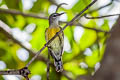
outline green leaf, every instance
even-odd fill
[[[30,41],[32,45],[32,48],[36,49],[37,50],[38,50],[43,47],[46,42],[45,39],[45,31],[47,26],[48,28],[48,21],[44,20],[40,20],[39,19],[38,24],[36,19],[35,21],[37,24],[37,28],[35,32],[33,32],[32,36],[32,40]],[[34,23],[34,21],[32,22]],[[45,23],[46,23],[46,24],[45,25]],[[43,25],[42,26],[42,24],[43,24]]]
[[[87,48],[93,44],[96,40],[97,36],[96,32],[93,30],[91,30],[85,29],[83,34],[80,40],[80,48],[81,50],[85,50],[85,48]]]
[[[14,51],[15,53],[12,53],[11,49],[12,51],[11,47],[13,46],[9,46],[10,44],[11,43],[4,40],[0,40],[0,47],[2,51],[3,49],[2,53],[0,53],[1,54],[0,59],[1,60],[3,60],[6,64],[8,69],[9,67],[9,69],[12,68],[10,69],[17,68],[17,62],[13,56],[17,56],[16,55],[16,49],[14,47]],[[5,54],[4,55],[4,56],[1,55]],[[4,54],[4,52],[5,52],[5,53]],[[14,54],[15,55],[13,55],[13,54]]]
[[[34,4],[30,11],[38,13],[38,12],[43,11],[41,12],[46,11],[46,13],[48,9],[50,4],[49,3],[47,0],[37,0]]]
[[[38,62],[33,63],[31,67],[30,68],[31,72],[33,75],[38,74],[42,75],[46,73],[46,64],[41,61],[36,61]]]
[[[109,21],[108,20],[104,20],[104,22],[102,26],[101,27],[103,30],[108,31],[110,30],[108,22],[109,24]]]
[[[73,28],[70,26],[68,26],[64,31],[64,35],[67,36],[67,37],[69,41],[73,40]]]
[[[74,6],[72,9],[73,12],[76,13],[74,12],[79,12],[83,10],[91,1],[92,0],[79,0]]]
[[[98,50],[94,50],[92,54],[92,56],[87,56],[85,57],[85,61],[88,65],[89,67],[93,67],[93,69],[95,65],[98,61],[99,62],[100,59],[98,57]]]
[[[25,27],[26,22],[25,18],[23,16],[19,15],[17,15],[16,18],[16,20],[14,24],[12,25],[14,26],[20,28],[18,29],[23,29],[24,25]]]
[[[64,69],[68,71],[70,71],[74,74],[73,75],[77,76],[78,75],[86,74],[87,73],[85,69],[81,69],[79,65],[80,64],[74,61],[64,64]]]
[[[91,20],[86,24],[84,25],[87,26],[91,28],[96,28],[97,26],[96,22],[94,21],[96,20]]]
[[[68,80],[66,77],[62,76],[61,80]]]

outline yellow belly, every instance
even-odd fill
[[[48,41],[53,37],[55,36],[57,32],[59,32],[61,28],[59,27],[54,27],[52,28],[48,28],[46,31],[46,41]],[[54,48],[55,49],[61,48],[60,47],[61,44],[60,43],[60,38],[59,40],[60,36],[64,36],[62,34],[61,32],[59,35],[59,36],[58,36],[47,46],[50,46]],[[62,40],[63,40],[63,39],[62,38]]]
[[[56,33],[60,31],[60,28],[58,27],[54,27],[56,28],[48,28],[46,34],[47,32],[47,40],[49,40],[54,36],[55,36]]]

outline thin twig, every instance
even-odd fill
[[[103,16],[93,17],[88,17],[86,13],[84,16],[84,17],[88,19],[99,19],[109,17],[115,16],[119,16],[120,14],[107,15]]]
[[[55,33],[57,34],[53,37],[45,44],[44,45],[36,54],[28,63],[26,66],[27,68],[39,55],[47,46],[49,44],[63,31],[67,26],[72,24],[73,22],[79,18],[82,13],[83,13],[97,1],[98,0],[95,0],[91,3],[84,9],[79,13],[69,22],[57,33]]]
[[[111,2],[107,4],[96,9],[92,10],[86,13],[91,13],[102,9],[106,7],[111,5],[112,4],[114,0],[111,0]]]
[[[90,29],[95,31],[98,32],[103,32],[108,34],[109,32],[110,31],[106,31],[99,29],[95,28],[87,27],[80,23],[76,24],[80,27],[82,27],[86,29]]]
[[[56,10],[55,13],[57,13],[58,9],[63,5],[69,5],[65,3],[62,3],[58,5]]]

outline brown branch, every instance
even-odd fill
[[[84,17],[88,19],[99,19],[109,17],[115,16],[119,16],[120,14],[107,15],[103,16],[93,17],[88,17],[86,13],[84,16]]]
[[[24,13],[16,10],[10,9],[4,9],[0,8],[0,13],[12,14],[17,15],[21,15],[25,17],[32,17],[42,19],[48,19],[48,17],[43,17],[42,15],[38,15],[33,13],[29,13],[28,15],[28,13]]]
[[[41,19],[48,19],[48,17],[43,17],[36,14],[34,14],[28,13],[30,14],[26,13],[28,14],[18,11],[9,9],[1,9],[0,7],[0,13],[12,14],[17,15],[21,15],[27,17],[31,17]],[[79,26],[87,29],[96,30],[100,32],[107,32],[105,31],[93,28],[91,28],[84,26],[79,23],[78,24],[74,23],[73,23],[70,25]],[[65,22],[61,21],[59,22],[62,23],[69,23],[65,21],[63,21]],[[35,53],[35,52],[34,51],[34,53]]]
[[[0,71],[0,75],[21,75],[27,79],[25,80],[29,80],[28,75],[29,73],[30,75],[30,72],[27,67],[24,67],[24,68],[16,70],[12,70]]]

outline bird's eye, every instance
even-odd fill
[[[56,15],[53,15],[53,17],[56,17]]]

